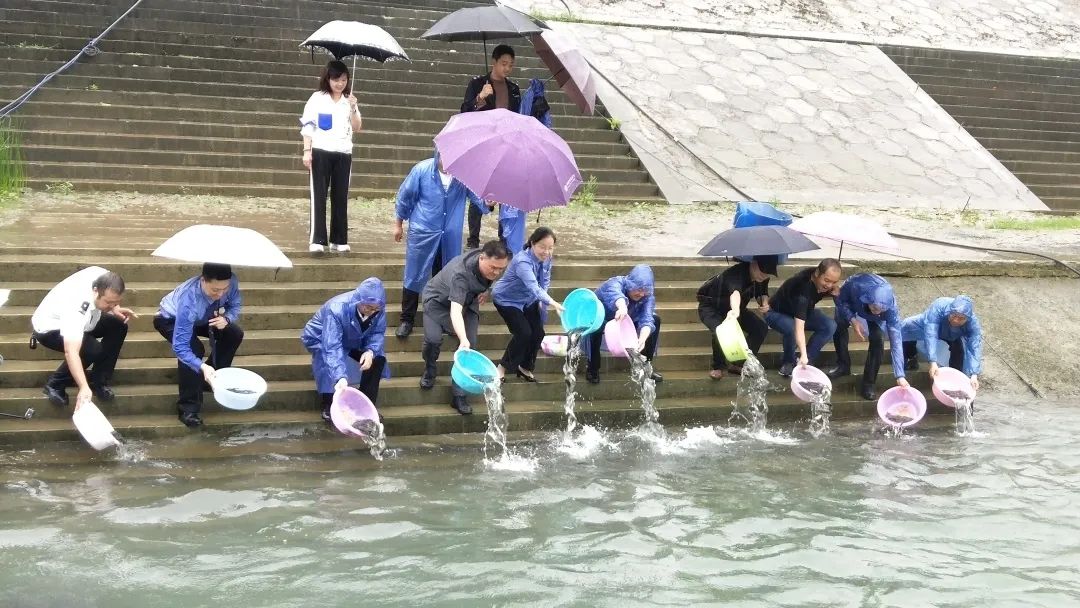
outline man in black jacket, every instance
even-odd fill
[[[520,111],[521,95],[518,85],[509,79],[514,66],[515,52],[509,45],[500,44],[492,51],[492,65],[490,73],[473,78],[468,85],[461,107],[461,112],[484,111],[499,108],[503,108],[515,113]],[[478,248],[482,213],[470,206],[468,213],[468,221],[469,231],[466,245],[468,249]]]

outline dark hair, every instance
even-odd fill
[[[482,255],[488,258],[503,259],[510,257],[509,253],[505,245],[499,240],[490,240],[485,243],[480,250]]]
[[[230,265],[226,264],[208,263],[204,263],[201,275],[203,279],[210,281],[218,281],[231,279],[233,275]]]
[[[119,274],[109,271],[96,278],[92,284],[92,288],[100,295],[106,291],[112,291],[118,294],[123,294],[125,290],[125,282]]]
[[[842,270],[841,264],[839,260],[832,258],[826,258],[819,263],[814,272],[815,276],[822,276],[831,269]]]
[[[329,80],[338,78],[343,74],[349,77],[345,88],[342,95],[347,96],[351,94],[352,83],[348,68],[344,62],[337,60],[331,60],[322,70],[319,82],[318,89],[325,93],[330,94],[331,90]]]
[[[553,240],[557,242],[557,239],[552,229],[543,226],[535,229],[526,242],[523,249],[529,249],[536,243],[550,236]]]
[[[492,59],[497,61],[504,55],[510,55],[512,59],[515,58],[515,53],[513,49],[510,45],[503,44],[499,44],[493,49],[492,54]]]

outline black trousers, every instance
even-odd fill
[[[511,339],[506,347],[501,360],[502,367],[509,373],[515,373],[518,367],[530,371],[534,370],[538,351],[545,336],[545,331],[540,311],[540,303],[536,302],[523,310],[512,306],[495,306],[511,333]]]
[[[589,335],[589,358],[587,368],[588,372],[594,374],[599,372],[600,360],[600,349],[604,332],[602,328]],[[655,326],[655,330],[651,333],[646,341],[644,351],[641,353],[650,361],[652,360],[656,350],[657,342],[661,327],[661,321],[658,315],[653,315],[653,319]],[[605,319],[605,323],[613,319],[613,314]]]
[[[961,339],[946,341],[949,348],[949,367],[962,371],[966,355],[963,343]],[[917,357],[917,341],[904,341],[903,346],[905,359],[913,359]]]
[[[421,293],[404,288],[402,289],[402,301],[400,318],[400,322],[404,322],[415,323],[415,316],[418,309]],[[432,277],[440,271],[443,265],[442,261],[441,248],[436,251],[430,275]]]
[[[480,239],[481,227],[483,215],[479,209],[474,205],[467,201],[466,204],[468,208],[467,216],[468,218],[468,234],[466,242],[466,249],[472,249],[479,248],[480,244]]]
[[[326,201],[329,189],[331,212],[329,243],[343,245],[348,243],[348,215],[347,204],[351,173],[352,159],[350,154],[313,149],[310,176],[310,224],[309,243],[327,245]]]
[[[883,357],[884,349],[883,334],[878,323],[868,322],[869,336],[869,348],[863,372],[863,382],[865,386],[873,386],[876,380]],[[833,339],[837,358],[837,362],[840,367],[850,369],[851,365],[851,359],[849,349],[849,333],[850,323],[842,323],[837,318],[837,324]]]
[[[210,338],[211,346],[210,365],[216,369],[229,368],[245,334],[237,323],[230,323],[222,330],[215,330],[211,337],[208,322],[196,323],[190,345],[193,353],[202,360],[205,350],[198,336]],[[177,360],[179,393],[178,408],[185,412],[197,413],[201,410],[203,399],[203,377],[200,371],[193,370],[184,363]],[[171,344],[175,326],[175,319],[166,319],[160,316],[154,316],[154,328]]]
[[[371,366],[367,371],[362,371],[360,383],[358,389],[371,400],[372,404],[376,404],[383,371],[386,364],[386,357],[379,355],[373,357]],[[329,407],[332,403],[333,399],[333,393],[320,393],[320,397],[321,403],[324,409]],[[349,351],[348,356],[358,362],[362,356],[362,352],[356,349]]]
[[[728,364],[715,334],[716,327],[720,325],[726,319],[727,311],[718,309],[711,306],[699,305],[698,311],[700,320],[710,330],[712,350],[712,369],[722,369]],[[764,320],[748,310],[743,309],[738,317],[739,324],[747,338],[747,344],[752,353],[757,354],[767,335],[768,327]]]
[[[128,331],[128,325],[112,314],[103,314],[95,327],[84,335],[79,355],[86,372],[92,366],[93,370],[87,373],[87,381],[92,386],[108,385],[111,381],[117,361]],[[48,385],[61,390],[74,385],[74,380],[65,359],[46,381]],[[63,353],[64,349],[63,339],[58,329],[47,332],[33,334],[38,343],[52,350]]]

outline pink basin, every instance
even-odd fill
[[[961,371],[950,367],[940,367],[934,379],[932,390],[934,397],[941,403],[950,407],[956,407],[954,399],[945,394],[944,391],[960,391],[968,394],[973,401],[976,392],[971,383],[970,378]]]
[[[815,367],[808,365],[804,367],[796,365],[792,373],[790,387],[794,395],[803,402],[812,402],[816,394],[802,387],[800,382],[812,382],[821,384],[825,386],[831,391],[832,387],[831,379],[821,370]]]
[[[617,321],[613,319],[605,324],[604,331],[605,344],[610,354],[615,357],[627,358],[627,349],[632,349],[636,350],[638,345],[638,336],[632,319],[628,315],[623,317],[621,321]]]
[[[891,426],[907,427],[913,425],[923,418],[926,412],[927,404],[925,397],[916,389],[896,386],[885,391],[879,398],[877,404],[877,410],[880,420]]]
[[[355,388],[348,387],[336,394],[330,408],[331,420],[336,428],[343,434],[351,436],[363,436],[352,426],[358,419],[369,419],[379,421],[379,415],[374,405],[367,396]]]

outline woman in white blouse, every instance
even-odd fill
[[[362,121],[356,97],[352,93],[351,78],[347,67],[343,62],[335,60],[329,62],[323,70],[319,82],[319,88],[307,101],[300,121],[303,140],[303,164],[309,171],[310,195],[310,216],[309,251],[324,252],[328,244],[331,251],[349,252],[347,222],[347,204],[352,162],[353,132],[361,129]],[[328,190],[331,203],[331,216],[329,238],[327,234],[326,203]]]

